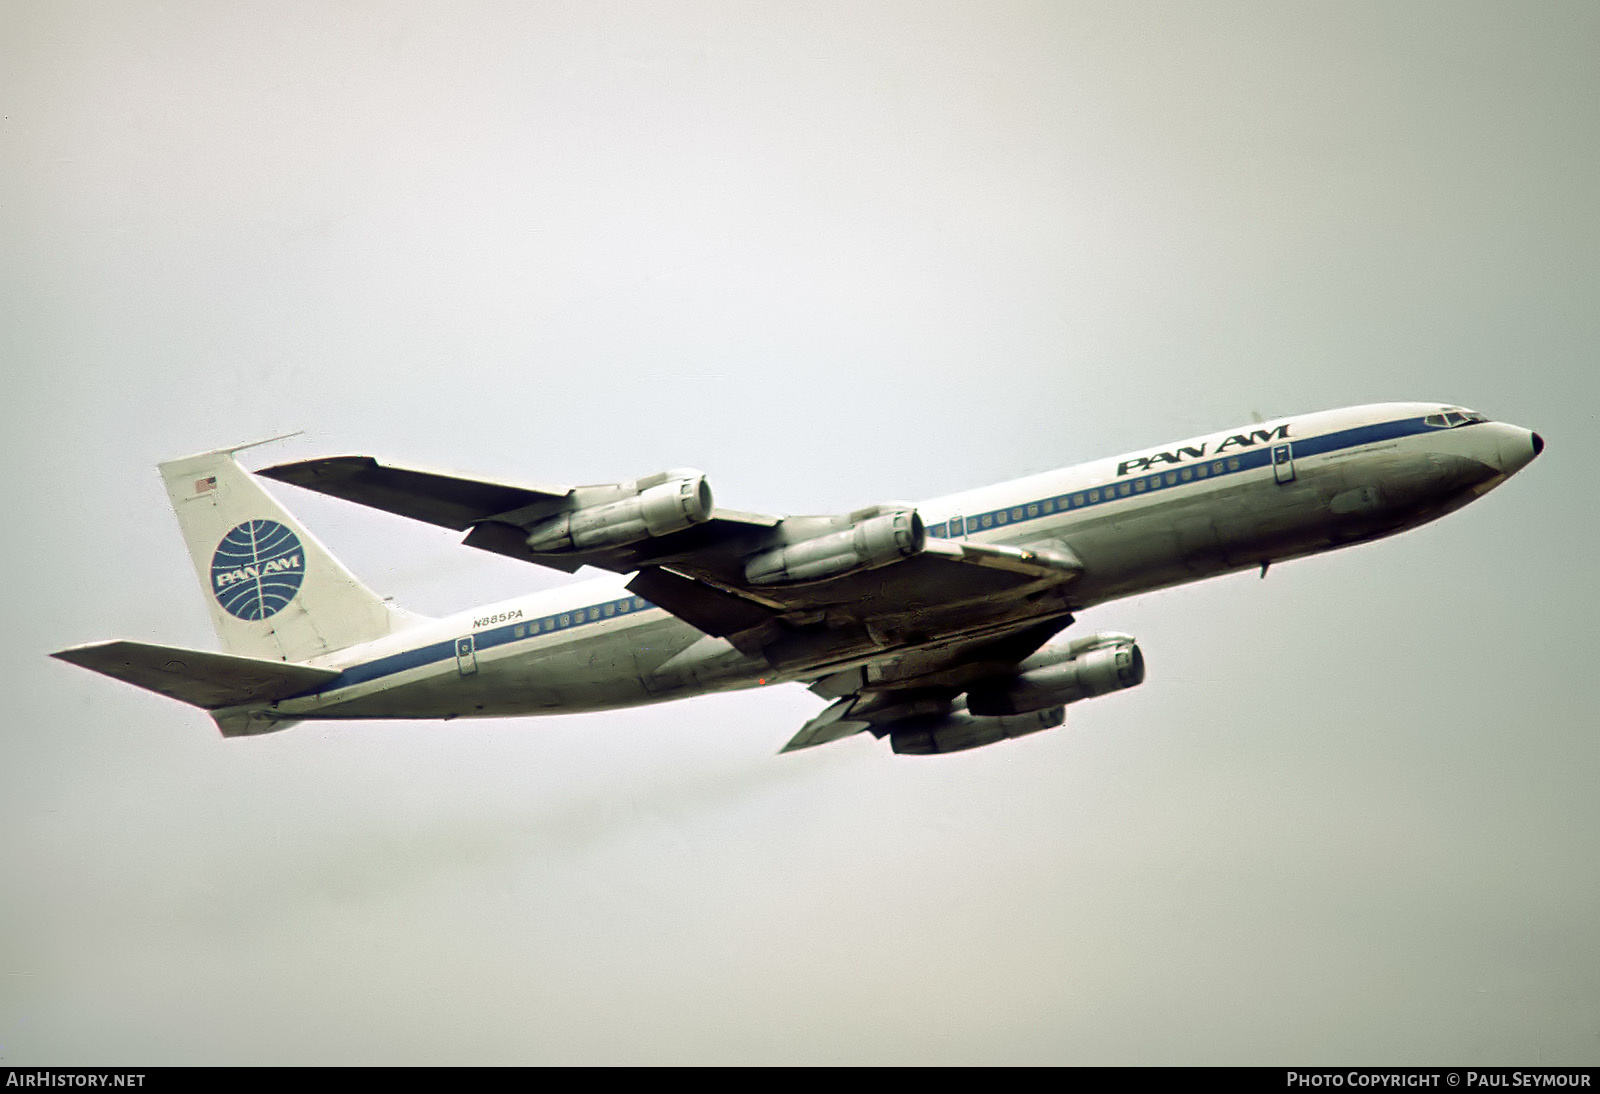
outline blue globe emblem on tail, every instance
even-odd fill
[[[221,605],[229,614],[246,621],[264,620],[276,614],[288,605],[298,593],[305,575],[305,552],[297,536],[282,524],[268,520],[252,520],[236,526],[223,537],[214,554],[211,567],[212,591]]]

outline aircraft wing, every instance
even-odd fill
[[[874,661],[860,667],[825,677],[811,684],[811,691],[835,701],[805,724],[780,751],[790,752],[836,741],[866,730],[881,738],[903,723],[946,716],[955,708],[958,696],[975,682],[1007,674],[1072,621],[1070,616],[1038,623],[1023,624],[994,635],[926,647]]]
[[[259,470],[256,474],[420,521],[460,531],[470,530],[467,545],[572,573],[587,564],[621,573],[631,572],[662,554],[692,553],[735,539],[751,528],[772,527],[777,519],[722,511],[706,522],[638,544],[548,552],[534,552],[526,542],[529,529],[585,506],[621,500],[622,484],[589,487],[521,486],[390,466],[367,456],[344,456],[287,463]]]
[[[386,466],[367,456],[346,456],[302,461],[261,469],[256,474],[406,517],[460,531],[499,514],[548,506],[553,511],[571,492],[569,488],[525,487]]]
[[[722,551],[691,554],[643,568],[628,587],[712,635],[731,636],[768,618],[782,618],[793,624],[825,620],[836,626],[852,622],[871,625],[880,633],[936,633],[946,629],[940,622],[952,614],[962,615],[961,605],[991,604],[997,599],[1064,584],[1080,572],[1075,562],[1056,554],[930,538],[921,552],[875,568],[807,583],[773,586],[752,585]]]
[[[938,642],[951,635],[991,636],[997,627],[1067,615],[1061,590],[1081,573],[1081,565],[1063,543],[1016,547],[925,537],[920,517],[908,506],[874,506],[845,515],[776,517],[713,508],[704,475],[691,470],[668,471],[626,483],[566,488],[517,486],[387,466],[369,457],[348,456],[274,466],[258,474],[422,521],[466,531],[466,545],[570,572],[587,565],[634,576],[629,589],[696,627],[780,666],[830,666],[875,653]]]

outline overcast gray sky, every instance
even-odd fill
[[[8,3],[0,47],[0,333],[10,593],[0,763],[0,1063],[1600,1063],[1600,741],[1595,694],[1595,359],[1600,346],[1600,8],[1592,3],[319,3]],[[611,714],[470,723],[355,723],[224,742],[204,714],[46,659],[48,650],[108,637],[216,645],[154,466],[161,459],[301,428],[257,462],[353,452],[512,480],[591,483],[698,465],[732,507],[810,513],[933,495],[1279,414],[1392,398],[1450,400],[1544,433],[1546,454],[1507,486],[1445,521],[1380,544],[1095,609],[1077,626],[1137,633],[1151,665],[1143,688],[1074,707],[1066,729],[949,758],[897,758],[868,737],[782,758],[773,754],[822,703],[797,686]],[[452,535],[284,488],[278,492],[359,574],[413,609],[440,614],[568,579],[460,548]]]

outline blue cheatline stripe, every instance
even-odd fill
[[[1101,485],[977,513],[965,514],[927,528],[929,536],[951,538],[996,530],[1066,512],[1095,507],[1158,491],[1207,481],[1271,465],[1271,443],[1253,448],[1195,460],[1178,466],[1130,474]],[[1436,430],[1419,417],[1362,426],[1307,438],[1285,438],[1293,447],[1293,457],[1303,458]]]
[[[653,604],[641,597],[629,596],[571,610],[527,619],[517,619],[497,626],[476,631],[471,636],[476,649],[480,651],[542,636],[567,632],[597,623],[633,616],[654,608]],[[305,695],[342,689],[423,666],[456,659],[458,639],[454,637],[414,649],[400,652],[350,667],[325,684],[300,695]]]
[[[1436,430],[1440,427],[1425,424],[1425,418],[1412,418],[1352,428],[1310,438],[1302,441],[1291,438],[1297,457],[1322,454]]]
[[[937,537],[983,532],[1184,485],[1196,484],[1271,465],[1271,444],[1244,451],[1197,460],[1183,466],[1128,476],[1102,485],[966,516],[964,533],[959,519],[928,527],[928,534]],[[515,620],[473,633],[476,650],[486,650],[642,612],[656,607],[642,598],[630,596],[527,620]],[[350,667],[323,686],[300,694],[307,695],[350,687],[426,665],[455,660],[457,638],[452,638]],[[1420,417],[1357,427],[1303,439],[1287,438],[1297,459],[1437,430]]]

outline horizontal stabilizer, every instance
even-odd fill
[[[339,675],[336,670],[214,652],[120,640],[65,649],[51,656],[207,710],[258,702],[263,703],[310,691]]]

